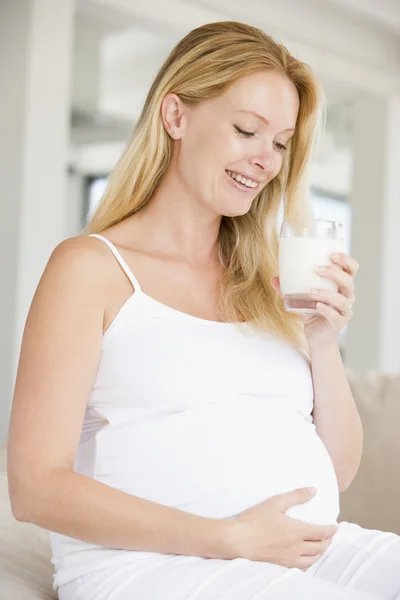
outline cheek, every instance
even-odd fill
[[[203,145],[198,141],[189,148],[187,146],[179,159],[180,176],[185,182],[186,187],[191,190],[196,196],[199,192],[201,196],[203,193],[207,194],[212,190],[215,183],[215,172],[218,159],[218,154],[214,154],[212,147],[207,144]]]
[[[212,129],[203,127],[198,130],[195,135],[189,140],[186,148],[187,156],[189,157],[192,168],[192,170],[201,171],[209,165],[215,165],[218,157],[223,157],[221,153],[225,144],[218,132]]]
[[[276,157],[275,163],[273,169],[273,177],[275,177],[278,175],[282,168],[283,164],[283,156],[284,155],[280,154]]]

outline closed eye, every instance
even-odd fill
[[[241,129],[238,126],[234,125],[235,130],[241,135],[247,138],[250,138],[254,136],[256,134],[252,132],[248,132]]]
[[[234,127],[238,134],[242,135],[244,137],[249,138],[254,137],[255,133],[254,132],[250,132],[240,129],[238,126],[234,125]],[[275,142],[275,146],[277,147],[280,152],[286,151],[288,147],[278,142]]]
[[[282,151],[283,151],[287,150],[287,146],[284,145],[280,143],[276,142],[275,144],[281,152]]]

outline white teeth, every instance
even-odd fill
[[[255,188],[259,185],[258,182],[256,182],[250,179],[247,179],[239,174],[237,174],[231,171],[227,170],[228,174],[234,179],[246,186],[246,187]]]

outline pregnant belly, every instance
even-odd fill
[[[318,492],[309,502],[288,508],[287,514],[294,518],[317,524],[336,524],[339,513],[339,492],[334,468],[325,446],[310,423],[298,412],[277,410],[270,406],[262,409],[242,408],[236,409],[213,406],[198,410],[184,411],[159,417],[157,421],[148,420],[146,424],[132,422],[113,431],[112,422],[109,429],[102,432],[98,440],[96,478],[112,486],[147,499],[203,516],[222,518],[231,517],[256,504],[273,496],[302,487],[315,486]]]

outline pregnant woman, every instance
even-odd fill
[[[177,44],[157,75],[126,150],[112,174],[103,199],[81,235],[63,241],[53,251],[38,286],[26,322],[15,389],[8,445],[10,494],[15,517],[51,530],[55,587],[61,600],[314,600],[400,599],[400,538],[392,533],[366,530],[353,523],[338,523],[339,493],[350,485],[358,469],[362,448],[362,430],[337,347],[338,332],[351,319],[357,261],[342,253],[322,275],[338,283],[340,292],[317,292],[319,314],[301,316],[284,312],[277,275],[277,214],[283,200],[285,218],[302,219],[310,215],[305,182],[320,109],[318,86],[310,69],[260,30],[237,22],[219,22],[198,27]]]

